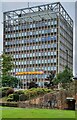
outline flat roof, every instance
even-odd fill
[[[56,2],[48,4],[47,4],[36,6],[31,7],[27,8],[13,10],[5,12],[4,13],[4,17],[5,15],[4,20],[5,21],[19,19],[24,17],[28,17],[27,22],[29,18],[30,21],[30,19],[33,20],[40,19],[38,18],[43,19],[44,17],[47,18],[45,17],[49,18],[48,17],[52,18],[52,14],[55,13],[58,17],[58,13],[57,15],[58,12],[62,17],[63,15],[63,17],[71,26],[72,28],[73,26],[73,21],[69,15],[61,4],[60,2]],[[36,15],[36,19],[34,18]]]

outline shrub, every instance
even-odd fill
[[[13,94],[11,94],[7,97],[9,98],[13,98]]]
[[[29,99],[27,94],[25,95],[26,94],[21,94],[19,97],[20,102],[21,101],[25,101]]]
[[[2,91],[2,97],[5,97],[6,95],[6,91]]]
[[[22,90],[18,90],[20,91],[15,91],[15,93],[19,95],[24,94],[24,91]]]
[[[11,101],[9,102],[13,101],[13,98],[7,98],[7,101]]]
[[[52,89],[42,88],[45,93],[48,93],[53,91],[51,90]]]
[[[7,89],[6,95],[8,96],[9,94],[13,94],[14,92],[15,91],[11,88],[10,87],[8,91]]]
[[[19,101],[19,95],[16,93],[14,93],[13,96],[14,101],[17,101],[15,102]]]
[[[9,90],[9,87],[2,87],[1,89],[2,93],[2,97],[5,97],[6,95],[7,90]]]
[[[7,101],[13,101],[14,100],[13,95],[14,94],[10,94],[7,99]]]
[[[42,95],[46,92],[41,88],[37,88],[37,90],[36,90],[38,95]]]
[[[7,91],[10,89],[13,89],[9,87],[3,87],[1,88],[0,89],[0,98],[3,97],[5,97],[7,95]]]
[[[11,87],[2,87],[2,89],[1,87],[2,91],[6,91]]]
[[[43,94],[48,93],[52,91],[51,89],[43,88],[32,88],[28,90],[23,91],[25,92],[23,93],[28,94],[28,98],[30,99],[38,96],[39,95],[45,95]]]

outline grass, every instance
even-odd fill
[[[75,118],[75,111],[63,110],[59,110],[45,109],[34,109],[20,108],[14,108],[10,107],[12,108],[8,107],[2,107],[2,118]]]

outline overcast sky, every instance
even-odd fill
[[[22,0],[22,2],[18,0],[16,0],[16,3],[15,0],[11,0],[11,3],[10,0],[6,1],[8,0],[2,0],[2,2],[0,2],[0,54],[3,48],[2,45],[3,47],[2,42],[3,42],[2,37],[2,26],[3,18],[2,20],[3,16],[2,17],[3,12],[16,9],[20,8],[24,8],[28,7],[28,1],[29,3],[30,8],[32,6],[41,5],[42,4],[51,3],[51,0],[47,0],[47,3],[46,1],[45,3],[46,0],[42,0],[43,1],[42,3],[41,0],[38,0],[37,1],[36,3],[35,0],[28,0],[24,1],[26,0]],[[75,0],[68,0],[68,3],[67,0],[62,1],[64,0],[62,0],[60,1],[63,6],[71,17],[73,20],[75,24]],[[74,55],[74,68],[75,66],[75,46],[74,49],[74,53],[73,51]],[[74,36],[74,47],[75,45],[75,35]],[[56,1],[55,2],[57,1],[53,0],[55,1],[52,0],[52,2]],[[74,73],[75,75],[75,71],[74,69]],[[75,34],[75,32],[73,33]]]

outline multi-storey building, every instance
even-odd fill
[[[60,72],[64,69],[67,64],[70,69],[74,68],[73,67],[73,21],[61,4],[59,2],[55,3],[54,3],[43,5],[27,8],[19,9],[11,11],[4,12],[4,19],[3,23],[4,23],[3,43],[3,49],[6,54],[12,54],[14,59],[13,59],[15,66],[15,68],[11,71],[12,75],[16,75],[14,74],[19,73],[19,75],[17,75],[18,78],[23,81],[23,88],[25,88],[27,81],[37,78],[37,80],[40,84],[41,86],[43,85],[44,87],[44,82],[47,76],[49,75],[50,71],[52,71],[56,74]],[[39,71],[40,70],[45,72],[42,74],[31,74],[31,72],[35,71]]]

